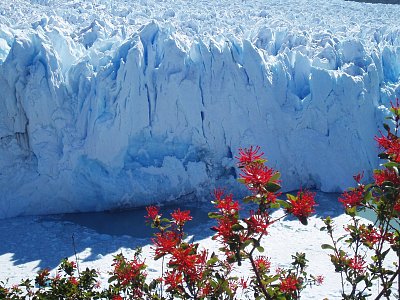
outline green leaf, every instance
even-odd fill
[[[281,186],[278,184],[272,182],[268,182],[270,183],[267,183],[265,187],[267,191],[271,192],[272,193],[276,192],[281,189]]]
[[[247,196],[243,198],[243,202],[246,203],[252,202],[257,198],[253,196]]]
[[[356,284],[364,280],[366,277],[365,275],[359,275],[355,280],[355,282]]]
[[[244,229],[244,227],[242,225],[238,224],[234,224],[234,226],[233,224],[231,228],[232,230],[233,231],[239,231]]]
[[[276,202],[277,203],[272,203],[270,204],[270,208],[275,209],[279,209],[280,208],[280,204]]]
[[[221,217],[221,215],[217,213],[213,212],[209,212],[208,215],[209,218],[214,219],[220,219]]]
[[[286,201],[278,199],[277,198],[276,203],[278,203],[282,208],[286,208],[290,207],[290,204]]]
[[[271,182],[275,181],[279,180],[279,179],[281,176],[280,172],[276,172],[271,178],[270,181],[273,181]]]
[[[110,283],[116,280],[117,278],[117,276],[112,276],[108,279],[108,283]]]
[[[369,202],[372,197],[372,193],[373,192],[369,191],[364,195],[364,200],[367,202]]]
[[[236,180],[240,183],[245,184],[245,179],[241,178],[239,178]]]
[[[297,197],[291,194],[287,193],[286,196],[288,200],[291,200],[296,201],[297,199]]]
[[[348,214],[348,215],[353,217],[354,216],[356,215],[357,208],[355,205],[354,207],[348,208],[346,208],[346,214]]]
[[[262,246],[258,246],[256,249],[261,253],[265,252],[264,251],[264,248]]]
[[[322,243],[321,248],[325,250],[326,249],[335,250],[335,248],[331,245],[327,244],[323,244]]]
[[[386,162],[388,163],[384,163],[383,166],[387,168],[389,168],[398,167],[399,165],[398,163],[394,162]]]
[[[299,216],[298,218],[300,222],[304,225],[308,225],[308,221],[307,217]]]

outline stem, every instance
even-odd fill
[[[334,239],[333,234],[333,229],[334,228],[330,227],[330,230],[328,227],[328,233],[330,237],[334,247],[334,252],[337,258],[338,257],[339,259],[340,255],[337,247],[337,243]],[[340,274],[341,278],[342,294],[343,295],[345,294],[344,285],[343,271],[341,269]],[[331,226],[332,226],[333,225],[329,225]]]
[[[388,286],[388,282],[385,277],[383,273],[382,275],[382,269],[383,261],[381,255],[380,255],[382,252],[384,242],[384,238],[382,238],[379,243],[378,246],[377,253],[376,251],[378,258],[378,265],[380,273],[379,276],[382,282],[383,288],[380,294],[381,296],[379,297],[381,297],[385,294],[386,294]],[[389,225],[389,220],[385,220],[383,225],[385,225],[381,227],[384,227],[384,233],[385,235],[388,231]],[[386,298],[390,300],[389,296],[387,295],[385,295]]]
[[[249,257],[250,261],[252,265],[253,270],[255,273],[256,277],[259,287],[262,291],[264,295],[266,298],[272,300],[272,299],[269,295],[262,282],[261,276],[260,275],[256,266],[253,258],[250,252]]]
[[[400,298],[400,271],[399,273],[400,267],[400,250],[397,251],[398,261],[398,271],[397,269],[398,277],[397,275],[398,283],[398,295]]]
[[[360,244],[360,239],[358,233],[357,236],[354,252],[354,258],[355,260],[358,256],[358,252],[361,242]],[[354,281],[352,281],[352,290],[350,296],[351,299],[353,299],[355,295],[357,288],[358,283],[357,283]],[[354,223],[354,227],[358,229],[358,220],[353,216],[352,218]],[[347,276],[349,277],[348,274]]]
[[[394,275],[390,278],[389,283],[391,283],[397,278],[395,277],[399,277],[400,275],[400,267],[399,267],[396,272],[397,273],[393,274]],[[385,291],[385,289],[383,289],[378,295],[375,299],[376,300],[380,299],[383,295]]]
[[[80,274],[79,265],[76,249],[75,240],[74,234],[72,234],[72,239],[74,252],[76,263],[78,275],[79,279],[80,278]]]
[[[163,283],[161,279],[160,283],[161,281],[160,286],[160,296],[162,300],[163,297]],[[163,278],[164,272],[164,262],[165,256],[163,256],[162,259],[162,264],[161,273],[162,273],[161,277]]]
[[[290,214],[287,213],[282,216],[274,220],[273,220],[269,223],[270,225],[284,218]]]

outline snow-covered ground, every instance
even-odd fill
[[[236,190],[234,157],[238,148],[254,144],[262,146],[272,166],[282,171],[285,190],[291,190],[306,186],[329,192],[341,191],[351,184],[353,174],[361,170],[370,171],[378,164],[373,138],[386,114],[391,100],[400,95],[400,45],[398,21],[400,6],[349,2],[340,0],[253,1],[237,0],[204,1],[108,0],[13,0],[0,3],[0,218],[22,215],[101,210],[119,207],[134,207],[160,201],[207,198],[217,185]]]
[[[8,277],[10,285],[28,277],[33,278],[39,268],[55,269],[61,258],[68,257],[75,261],[72,235],[74,239],[80,268],[94,268],[100,271],[102,281],[105,285],[114,255],[121,252],[128,257],[133,255],[135,248],[143,246],[143,254],[149,269],[149,277],[154,278],[160,276],[160,261],[153,261],[150,240],[152,233],[150,229],[144,225],[145,209],[128,212],[100,213],[94,214],[34,217],[23,217],[0,220],[0,282]],[[298,252],[305,252],[310,261],[309,272],[315,275],[322,275],[326,278],[322,286],[309,288],[304,291],[303,299],[340,299],[340,276],[336,274],[328,256],[329,251],[320,249],[321,244],[330,242],[327,233],[319,231],[323,224],[322,219],[330,214],[335,222],[338,236],[344,233],[343,226],[349,220],[342,212],[342,206],[336,201],[337,195],[318,193],[317,199],[319,205],[315,216],[311,218],[308,226],[303,226],[296,220],[285,220],[272,226],[269,235],[264,241],[265,254],[270,257],[274,267],[287,266],[291,261],[291,254]],[[207,218],[207,210],[204,204],[180,206],[184,209],[191,209],[194,219],[186,225],[189,237],[200,243],[202,247],[206,247],[213,251],[218,252],[219,245],[210,239],[213,233],[209,228],[215,224]],[[242,276],[250,276],[250,268],[245,265],[239,269]],[[162,208],[163,212],[171,211],[171,207]]]

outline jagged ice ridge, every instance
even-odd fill
[[[0,218],[30,214],[101,210],[130,207],[171,200],[208,199],[215,186],[241,193],[235,181],[238,173],[234,157],[241,146],[260,145],[266,153],[270,166],[282,171],[282,183],[286,191],[306,186],[329,192],[340,191],[352,184],[352,175],[362,170],[369,171],[378,166],[377,149],[373,140],[392,100],[400,95],[400,32],[396,24],[399,7],[390,5],[372,5],[339,1],[269,1],[217,1],[213,6],[207,1],[84,1],[19,0],[10,5],[6,0],[0,6]]]

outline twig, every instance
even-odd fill
[[[80,272],[78,259],[76,249],[76,247],[74,233],[72,235],[72,240],[74,252],[76,262],[78,275],[80,278]]]

